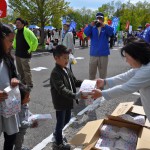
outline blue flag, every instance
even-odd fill
[[[65,24],[66,23],[66,19],[63,18],[62,20],[62,24]]]
[[[117,30],[119,23],[119,18],[115,17],[113,17],[112,21],[112,25],[111,25],[114,29],[114,35],[117,31]]]
[[[74,29],[75,31],[77,23],[75,21],[71,21],[70,25],[70,29],[68,30],[72,31]]]
[[[76,22],[72,20],[70,23],[70,26],[69,31],[72,31],[76,29],[77,22],[76,24]],[[62,25],[67,23],[67,20],[63,18],[62,21]]]

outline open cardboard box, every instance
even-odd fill
[[[120,116],[129,112],[139,115],[141,115],[145,116],[146,121],[144,125],[143,126],[150,128],[150,123],[147,118],[143,108],[143,106],[134,105],[134,102],[123,102],[125,103],[120,103],[113,112],[112,114],[107,116],[109,119],[120,121],[130,123],[134,123],[126,120],[123,120]]]
[[[83,150],[89,150],[96,149],[94,148],[97,141],[100,137],[100,128],[104,125],[102,124],[107,124],[116,126],[121,127],[125,127],[133,130],[137,133],[138,137],[137,145],[136,146],[136,150],[150,150],[150,129],[147,128],[140,125],[139,125],[125,121],[121,119],[119,121],[119,116],[116,120],[116,117],[113,116],[116,111],[116,109],[118,109],[118,106],[113,113],[112,118],[111,117],[106,119],[97,120],[88,122],[72,139],[69,143],[78,147],[79,146],[83,146]],[[123,105],[124,107],[123,112],[125,112],[130,111],[128,110],[135,111],[136,109],[139,111],[136,106],[134,107],[133,108],[133,103],[130,103],[125,106]],[[122,112],[122,109],[120,109],[119,108],[120,112]],[[145,114],[143,110],[143,112],[141,111],[144,115]],[[139,107],[141,109],[142,111],[142,109],[140,105]],[[115,118],[115,120],[112,119]],[[119,107],[121,108],[120,105]],[[127,109],[128,108],[130,109]]]

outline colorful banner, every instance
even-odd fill
[[[118,19],[120,18],[114,17],[113,17],[112,21],[112,25],[111,25],[114,29],[114,35],[116,33],[119,25],[120,20]]]
[[[108,25],[112,25],[112,20],[108,19],[107,23],[108,21]]]
[[[72,20],[70,23],[70,26],[69,31],[73,31],[71,30],[76,29],[77,22],[76,24],[76,22]],[[62,19],[62,24],[66,24],[67,22],[67,20],[66,19]]]
[[[104,23],[107,24],[108,24],[108,17],[104,17]]]
[[[2,18],[6,17],[7,11],[7,4],[5,0],[0,0],[0,18]]]
[[[62,24],[65,24],[67,22],[66,19],[62,19]]]
[[[129,28],[130,22],[128,21],[127,20],[125,29],[128,30],[129,30]]]
[[[107,18],[109,17],[104,17],[104,23],[110,25],[112,25],[112,20],[110,19]]]
[[[129,33],[132,34],[132,25],[129,25]]]
[[[75,31],[77,23],[76,22],[72,20],[70,24],[70,30],[71,32],[74,28]]]

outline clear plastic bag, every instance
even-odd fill
[[[21,97],[19,87],[17,86],[13,88],[9,86],[10,87],[5,88],[4,90],[8,95],[8,97],[5,101],[1,102],[0,109],[0,115],[1,115],[6,118],[10,117],[14,115],[19,112],[20,112],[21,108]]]

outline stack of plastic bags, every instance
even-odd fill
[[[135,123],[140,125],[144,125],[145,123],[145,117],[141,115],[136,115],[138,116],[133,117],[127,114],[124,114],[120,116],[122,119]]]
[[[100,138],[97,143],[96,142],[95,148],[105,150],[135,150],[136,148],[137,138],[138,138],[136,133],[132,130],[124,127],[120,128],[116,126],[108,125],[103,125],[101,129],[100,130],[100,134],[101,134]]]

